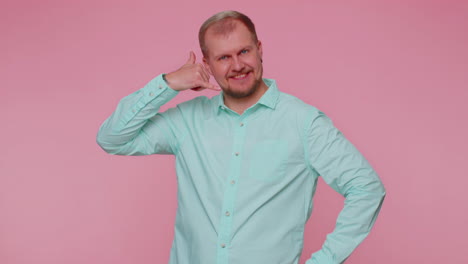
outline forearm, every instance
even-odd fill
[[[377,179],[364,186],[354,186],[345,194],[345,198],[344,206],[337,219],[335,228],[332,233],[328,234],[326,239],[321,249],[312,254],[312,258],[305,264],[334,264],[343,263],[363,240],[367,237],[371,230],[380,211],[385,195],[385,190],[381,182]]]
[[[343,263],[369,233],[379,212],[385,196],[385,189],[378,175],[366,159],[356,148],[333,124],[331,120],[323,113],[319,111],[314,111],[311,120],[307,125],[308,151],[310,164],[313,169],[317,171],[328,185],[345,197],[344,206],[338,217],[334,231],[328,235],[321,249],[313,254],[311,259],[305,263],[310,264],[334,264]]]
[[[142,129],[158,112],[160,107],[176,96],[178,92],[168,87],[160,75],[159,75],[142,88],[131,94],[121,99],[116,109],[102,124],[97,134],[96,140],[99,146],[107,153],[121,155],[144,155],[152,153],[151,144]]]

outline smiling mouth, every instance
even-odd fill
[[[250,73],[245,73],[241,74],[229,77],[235,80],[241,80],[245,79],[248,75]]]

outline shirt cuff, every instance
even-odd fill
[[[160,74],[145,85],[144,87],[137,91],[139,99],[135,102],[125,116],[123,120],[123,126],[127,125],[130,121],[134,119],[137,114],[144,109],[152,109],[159,110],[159,106],[160,107],[175,97],[179,92],[169,87],[162,77],[162,74]]]
[[[145,94],[150,96],[150,100],[155,98],[159,96],[163,96],[169,100],[176,96],[179,92],[179,91],[172,89],[167,83],[164,79],[163,76],[165,74],[160,74],[149,82],[146,86],[142,88],[142,90],[147,93]]]
[[[312,258],[308,260],[307,260],[305,264],[340,264],[335,260],[331,258],[331,257],[327,255],[321,250],[318,251],[312,254]]]

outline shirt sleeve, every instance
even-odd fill
[[[343,134],[335,127],[330,119],[322,112],[317,110],[306,125],[305,130],[307,161],[312,169],[320,175],[328,185],[345,197],[344,206],[337,219],[335,228],[332,233],[328,234],[322,248],[313,254],[306,264],[336,264],[344,262],[369,233],[378,215],[386,193],[383,184],[374,170],[365,158]]]
[[[117,106],[116,110],[102,123],[97,134],[96,141],[99,146],[109,154],[124,155],[176,154],[177,149],[177,137],[171,124],[171,119],[177,119],[179,109],[171,108],[162,113],[158,112],[160,107],[176,96],[179,92],[169,87],[163,79],[162,74],[153,79],[142,88],[127,96],[121,99]]]

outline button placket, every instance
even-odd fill
[[[232,225],[235,218],[235,206],[239,183],[237,185],[241,172],[241,167],[243,158],[242,154],[245,136],[245,122],[241,119],[245,118],[242,115],[239,119],[235,120],[235,123],[232,123],[233,135],[232,157],[230,161],[229,174],[227,179],[225,188],[221,214],[220,226],[218,234],[218,245],[221,245],[217,253],[217,264],[222,264],[227,263],[228,260],[229,248],[231,236]]]

